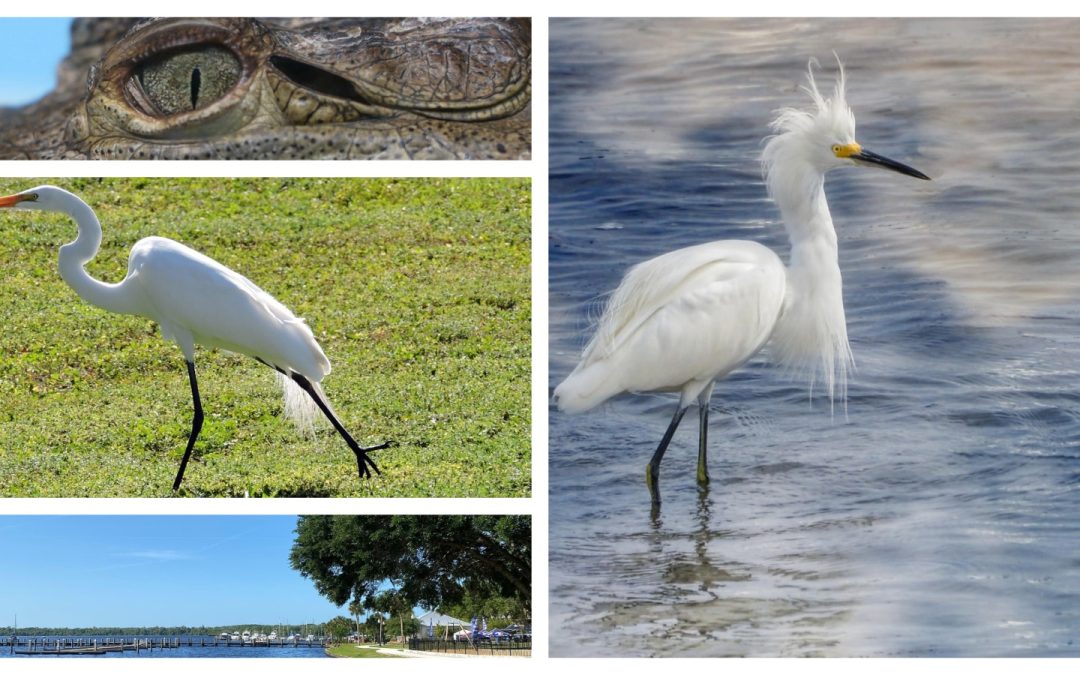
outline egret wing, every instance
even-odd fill
[[[315,381],[321,380],[330,370],[329,363],[308,326],[285,306],[245,277],[200,253],[169,239],[151,237],[142,240],[133,248],[129,264],[129,276],[136,282],[157,315],[152,317],[164,326],[174,326],[189,331],[198,343],[256,357],[282,369],[298,372]]]
[[[623,391],[680,390],[693,394],[747,360],[767,341],[779,315],[785,291],[784,265],[772,251],[752,241],[722,241],[676,250],[630,268],[610,300],[578,367],[555,392],[560,407],[567,410],[586,410]]]

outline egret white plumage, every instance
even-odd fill
[[[295,316],[289,309],[245,277],[187,246],[161,236],[141,239],[131,248],[127,276],[117,284],[104,283],[90,276],[83,267],[98,253],[102,237],[101,225],[91,207],[73,193],[47,184],[0,198],[0,207],[61,212],[73,218],[78,226],[78,238],[60,248],[59,265],[61,277],[85,301],[112,312],[145,316],[158,324],[164,337],[178,344],[185,357],[194,407],[191,433],[172,489],[178,489],[204,420],[194,365],[196,343],[251,356],[279,373],[285,393],[288,416],[309,421],[319,408],[356,455],[360,479],[380,471],[367,452],[387,447],[389,443],[362,448],[345,429],[333,411],[319,384],[332,367],[305,321]]]
[[[768,248],[753,241],[715,241],[673,251],[631,267],[611,296],[577,367],[553,392],[559,410],[574,413],[586,411],[623,392],[674,391],[681,395],[671,421],[646,469],[646,479],[654,502],[659,502],[659,465],[687,408],[696,401],[699,407],[698,482],[708,483],[707,456],[708,404],[716,381],[734,371],[769,343],[771,355],[783,366],[810,372],[811,383],[820,374],[830,398],[845,394],[846,374],[852,360],[846,328],[836,234],[824,191],[824,174],[835,167],[864,166],[883,168],[929,181],[928,177],[915,169],[863,149],[855,139],[855,119],[846,101],[844,73],[841,65],[832,97],[822,96],[810,68],[805,89],[814,103],[810,111],[782,108],[770,125],[775,134],[767,139],[761,158],[768,194],[778,206],[791,244],[789,264]]]

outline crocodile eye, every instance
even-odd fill
[[[133,73],[144,100],[160,114],[171,115],[203,108],[223,97],[237,85],[241,76],[241,64],[231,50],[215,45],[195,45],[190,47],[153,56],[136,66]]]

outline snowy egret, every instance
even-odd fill
[[[677,408],[645,472],[653,501],[659,503],[659,464],[687,408],[696,401],[699,407],[698,481],[704,485],[709,479],[706,461],[709,401],[716,381],[731,373],[769,343],[772,356],[784,366],[810,373],[811,385],[818,374],[822,375],[831,400],[838,389],[843,395],[852,358],[847,336],[836,235],[823,186],[826,171],[852,165],[883,168],[924,180],[930,179],[915,169],[863,149],[855,139],[855,119],[845,99],[845,80],[841,65],[832,98],[820,94],[810,67],[805,90],[813,101],[813,110],[781,109],[770,125],[774,135],[767,139],[761,158],[768,193],[779,208],[791,245],[789,265],[785,266],[776,253],[753,241],[719,241],[678,249],[631,267],[610,298],[578,365],[553,393],[558,409],[571,413],[584,412],[623,392],[674,391],[681,393]]]
[[[285,393],[286,413],[296,420],[309,423],[319,408],[355,454],[361,480],[380,470],[366,453],[388,447],[389,443],[362,448],[345,429],[330,406],[319,384],[332,367],[306,323],[245,277],[190,248],[164,237],[146,237],[132,246],[126,278],[113,285],[92,278],[83,267],[98,253],[102,236],[101,226],[93,210],[76,195],[57,187],[45,185],[0,198],[0,207],[61,212],[73,218],[78,226],[78,238],[60,248],[59,265],[61,277],[85,301],[114,313],[142,315],[158,323],[164,337],[175,342],[185,355],[194,407],[191,433],[172,489],[178,490],[204,418],[195,374],[194,351],[196,343],[247,355],[278,371]]]

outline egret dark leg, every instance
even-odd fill
[[[180,465],[173,487],[174,491],[178,490],[183,478],[184,473],[195,443],[201,429],[203,421],[203,413],[197,383],[194,362],[186,361],[194,406],[194,413],[192,427],[187,446]]]
[[[646,481],[654,504],[660,503],[660,498],[658,484],[660,463],[687,408],[680,404],[675,413],[661,441],[647,467],[646,474]]]
[[[707,485],[710,479],[707,467],[707,446],[708,426],[709,406],[707,401],[699,404],[699,447],[697,471],[697,482],[702,485]]]
[[[310,395],[317,405],[355,454],[357,459],[359,477],[362,479],[371,475],[373,469],[377,475],[381,473],[373,460],[366,455],[369,452],[390,447],[390,441],[376,446],[361,447],[346,430],[315,390],[308,379],[297,373],[292,373],[291,378]]]

